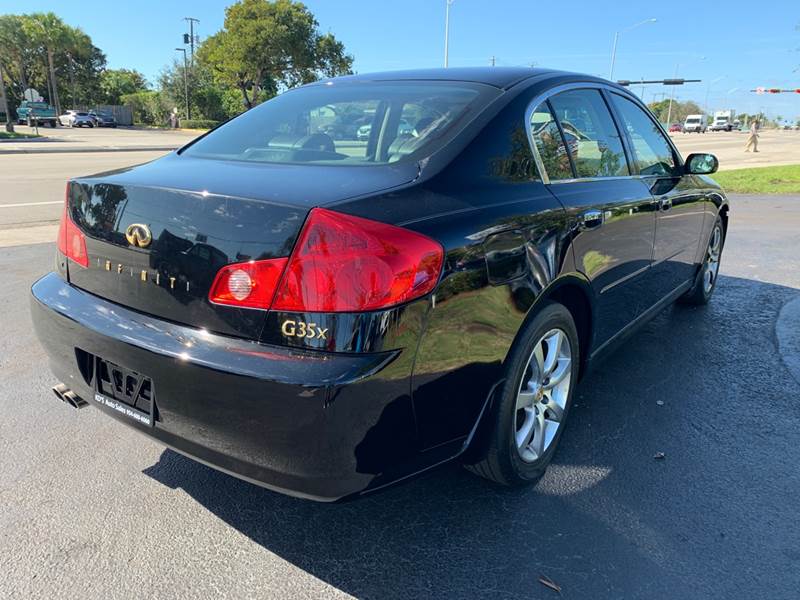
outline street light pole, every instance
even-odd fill
[[[675,85],[673,85],[669,103],[668,107],[667,124],[669,125],[671,122],[672,108],[674,100],[675,94]],[[679,62],[676,66],[675,71],[674,78],[677,79],[679,67],[681,66]],[[696,60],[699,61],[705,60],[705,56],[701,56]]]
[[[617,47],[620,34],[631,30],[645,24],[658,22],[656,18],[650,18],[633,25],[620,31],[615,32],[612,49],[610,70],[609,73],[609,80],[613,81],[613,77],[615,65]]]
[[[450,7],[455,0],[446,0],[446,10],[445,29],[444,52],[444,67],[447,69],[449,60],[449,21]]]
[[[188,69],[186,49],[184,48],[176,48],[175,50],[183,53],[184,63],[184,69],[183,73],[185,93],[185,107],[187,118],[187,120],[190,119],[189,102],[187,73]]]

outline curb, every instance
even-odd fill
[[[9,149],[0,148],[0,154],[37,154],[60,153],[92,153],[115,152],[124,152],[173,151],[183,146],[175,145],[163,146],[158,146],[104,147],[53,148],[37,148],[29,149],[25,148]]]

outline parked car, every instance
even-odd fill
[[[32,126],[36,124],[56,128],[58,121],[55,108],[45,102],[23,101],[17,109],[17,116],[18,124]]]
[[[626,88],[593,76],[534,69],[488,68],[442,69],[349,76],[298,87],[256,107],[172,153],[146,164],[69,181],[58,239],[56,269],[32,285],[33,322],[57,379],[56,396],[75,408],[89,405],[178,451],[234,475],[284,493],[328,502],[372,492],[450,460],[459,460],[477,474],[504,485],[536,482],[554,456],[582,376],[622,339],[674,301],[705,305],[714,293],[730,210],[723,191],[708,177],[719,165],[712,154],[681,155],[645,105]],[[367,104],[378,106],[370,123],[376,143],[357,150],[313,129],[308,115],[327,105],[354,111]],[[400,135],[395,122],[400,114],[414,114],[416,136]]]
[[[115,117],[109,112],[105,111],[89,111],[89,115],[93,120],[96,126],[101,127],[108,127],[117,128],[117,123]]]
[[[681,123],[673,123],[673,124],[669,126],[669,131],[670,133],[675,132],[681,132],[683,131],[683,127]]]
[[[68,110],[58,118],[62,125],[69,127],[88,127],[92,128],[95,127],[95,122],[94,117],[87,112],[72,110]]]

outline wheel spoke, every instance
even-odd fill
[[[555,368],[549,377],[545,389],[551,389],[560,384],[571,371],[571,359],[562,357],[558,360]]]
[[[534,405],[536,397],[536,392],[531,389],[529,383],[529,387],[527,389],[520,392],[517,397],[516,406],[517,410],[528,407],[532,407]]]
[[[538,378],[544,377],[545,371],[545,358],[544,354],[543,345],[540,340],[536,345],[534,349],[532,357],[530,363],[532,368],[535,366],[538,372],[533,374]]]
[[[560,423],[562,421],[564,412],[562,406],[560,406],[552,396],[547,397],[547,402],[544,406],[547,410],[550,420],[556,423]]]
[[[535,430],[536,417],[533,408],[525,408],[525,420],[522,426],[517,431],[515,435],[516,446],[521,450],[525,449],[529,444],[531,439],[534,434]]]
[[[553,335],[546,339],[547,347],[547,353],[544,362],[544,375],[550,375],[557,363],[561,348],[563,336],[561,332],[557,330]]]
[[[535,417],[533,438],[529,445],[530,450],[534,453],[537,459],[542,456],[545,446],[545,423],[544,413],[541,412]]]

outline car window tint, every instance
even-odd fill
[[[547,103],[542,103],[531,113],[530,122],[532,138],[544,168],[550,180],[567,179],[574,177],[565,144],[554,118]],[[575,140],[574,135],[571,140]]]
[[[633,145],[634,159],[639,173],[646,175],[673,175],[676,171],[676,163],[672,148],[656,124],[640,107],[630,100],[613,93],[613,102],[621,117],[623,125],[627,131]]]
[[[630,174],[619,133],[599,91],[586,89],[563,92],[551,98],[550,103],[567,139],[568,148],[573,160],[577,177],[602,177],[625,176]]]

